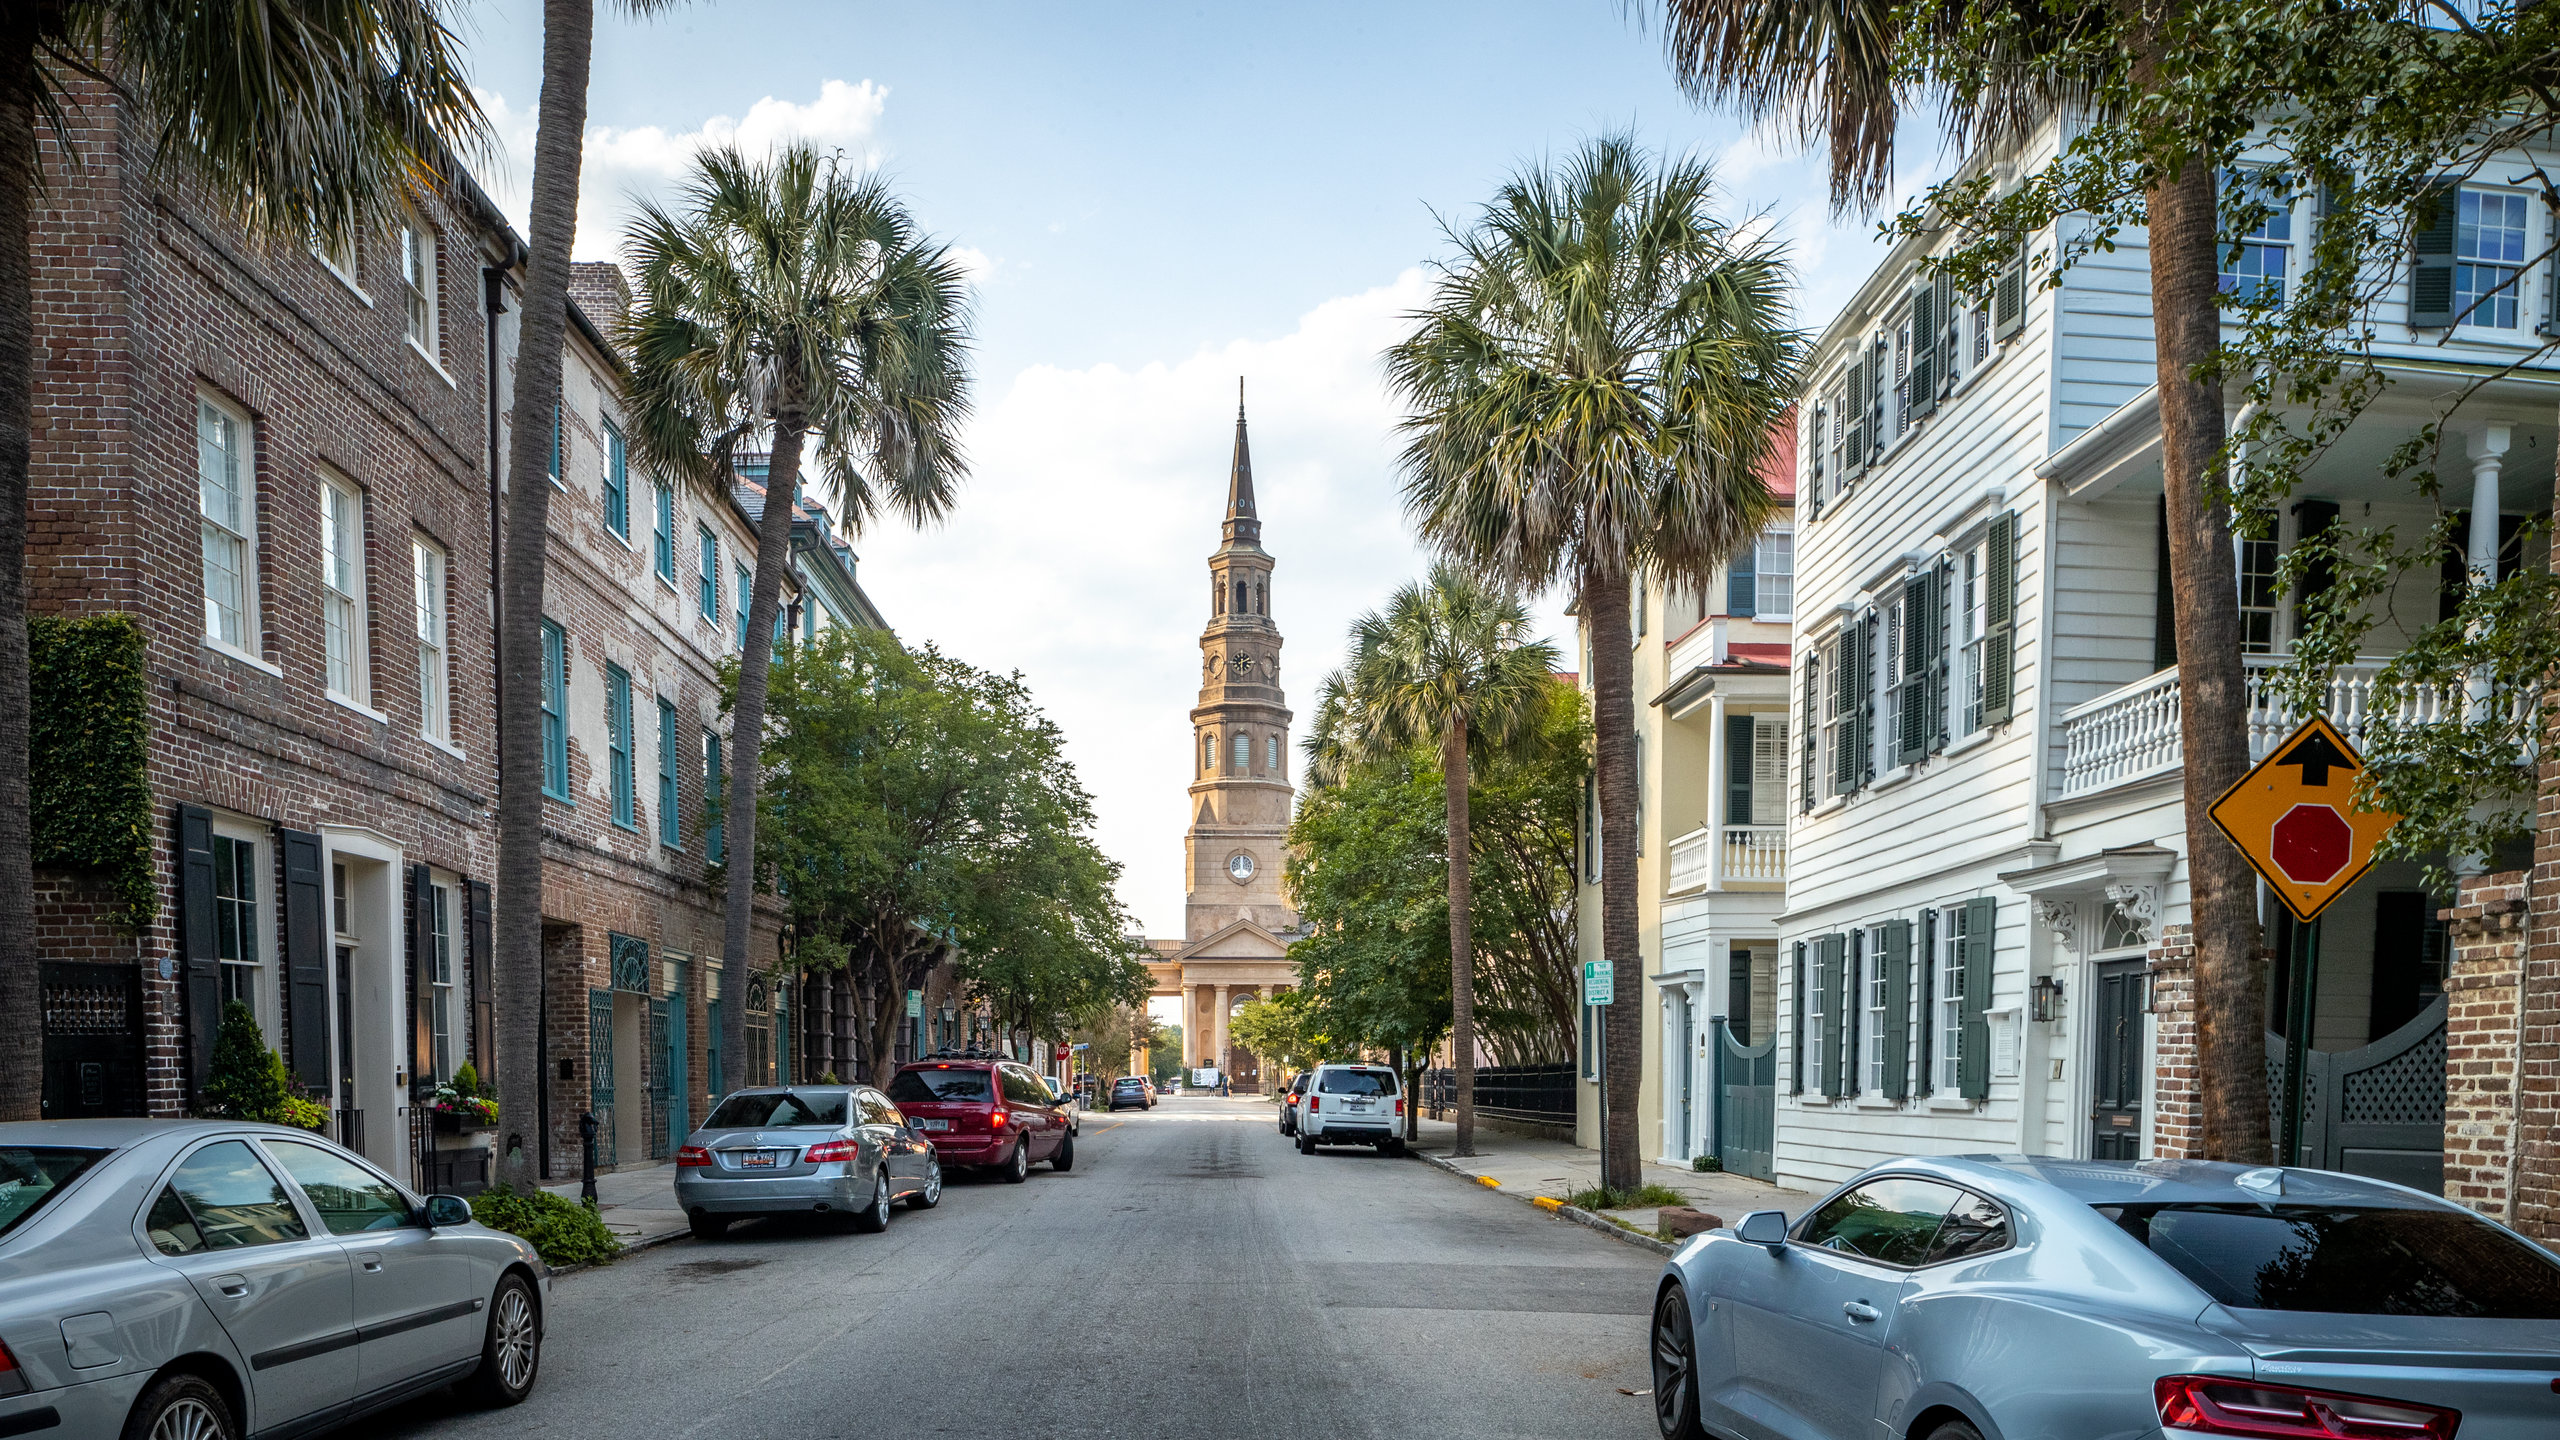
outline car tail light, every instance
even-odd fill
[[[2460,1419],[2458,1411],[2425,1404],[2329,1392],[2226,1377],[2184,1375],[2160,1378],[2154,1388],[2162,1428],[2190,1435],[2244,1437],[2259,1440],[2451,1440]]]
[[[710,1167],[713,1162],[710,1153],[706,1147],[691,1145],[685,1145],[679,1149],[675,1162],[678,1168],[695,1167]]]
[[[1320,1107],[1317,1097],[1311,1095],[1306,1098],[1306,1104],[1309,1111],[1313,1112],[1317,1111]]]
[[[0,1343],[0,1396],[9,1396],[23,1393],[32,1388],[27,1376],[20,1368],[5,1343]]]
[[[834,1163],[850,1163],[858,1158],[859,1146],[858,1141],[838,1139],[819,1143],[804,1150],[803,1159],[808,1164]]]
[[[1393,1111],[1394,1115],[1401,1116],[1404,1112],[1404,1100],[1400,1097],[1394,1102]]]
[[[1005,1127],[1009,1118],[1005,1111],[998,1109],[991,1111],[989,1119],[990,1128],[999,1130]]]

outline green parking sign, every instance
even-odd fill
[[[1584,988],[1583,1004],[1593,1006],[1605,1006],[1612,1003],[1614,995],[1614,966],[1611,960],[1601,959],[1586,962],[1583,968]]]

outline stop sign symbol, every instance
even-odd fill
[[[2299,883],[2314,884],[2326,882],[2346,868],[2350,861],[2354,835],[2346,820],[2331,807],[2323,804],[2298,804],[2274,822],[2271,832],[2271,858],[2286,875]]]

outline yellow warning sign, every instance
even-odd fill
[[[2315,716],[2277,746],[2213,804],[2208,814],[2256,868],[2285,906],[2300,920],[2309,921],[2354,883],[2374,862],[2377,846],[2401,817],[2395,813],[2357,809],[2352,802],[2354,783],[2364,766],[2351,745],[2325,718]]]

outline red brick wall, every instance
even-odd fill
[[[2440,912],[2452,935],[2446,981],[2447,1013],[2444,1196],[2512,1224],[2518,1219],[2512,1186],[2518,1073],[2519,993],[2526,957],[2526,875],[2519,871],[2464,878],[2455,905]]]
[[[2159,942],[2150,952],[2154,1079],[2151,1155],[2162,1158],[2195,1158],[2203,1154],[2195,1011],[2194,950],[2190,925],[2164,925]]]

